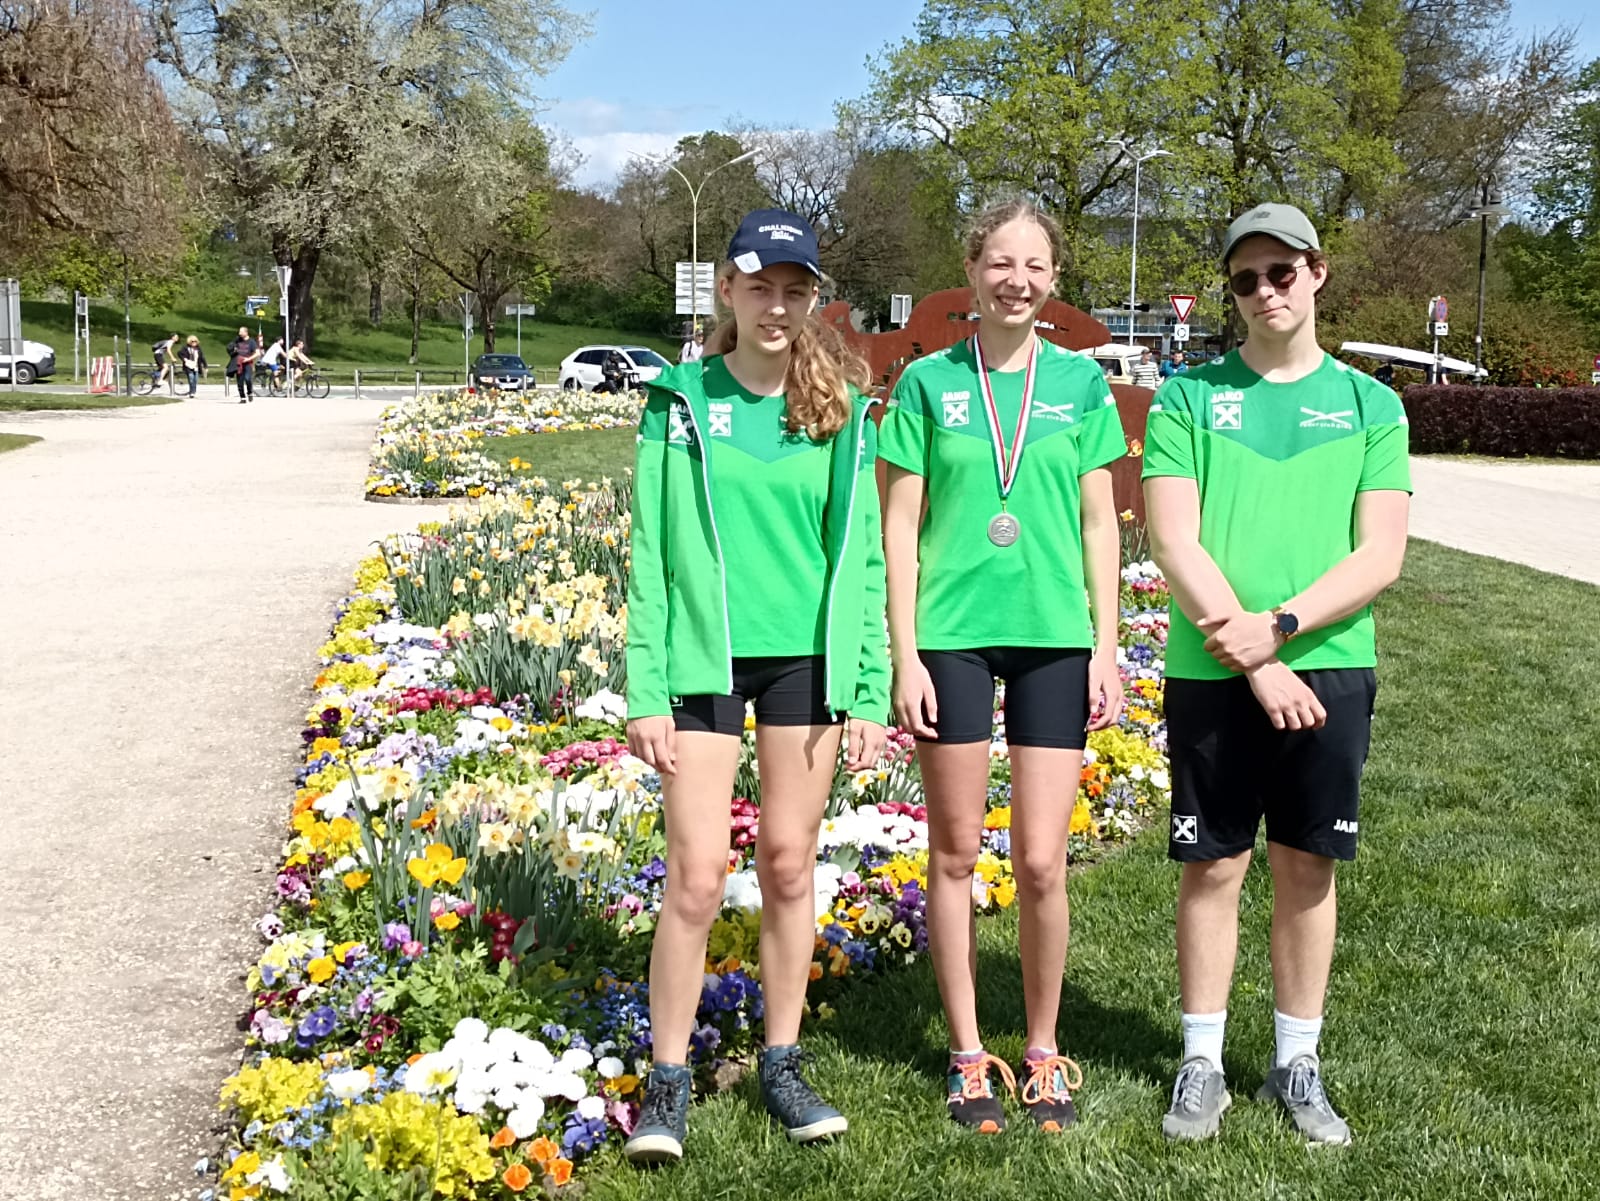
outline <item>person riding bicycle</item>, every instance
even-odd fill
[[[608,392],[619,395],[627,389],[631,364],[617,349],[609,351],[601,366],[603,381],[596,391],[601,392]]]
[[[285,351],[281,335],[264,351],[257,363],[258,369],[265,369],[269,376],[269,383],[278,383],[282,381],[285,359]]]
[[[168,378],[169,373],[174,370],[176,355],[176,348],[181,341],[181,335],[175,332],[167,338],[152,344],[153,363],[156,369],[155,382],[158,386]]]
[[[290,374],[290,390],[292,395],[295,382],[306,369],[315,367],[315,362],[305,352],[304,339],[297,339],[287,354],[286,358]]]

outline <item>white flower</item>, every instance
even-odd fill
[[[537,1097],[523,1096],[520,1104],[507,1115],[506,1124],[518,1139],[530,1138],[537,1133],[539,1123],[544,1115],[544,1103]]]
[[[290,1181],[280,1155],[262,1163],[260,1167],[245,1178],[250,1185],[263,1185],[277,1192],[289,1192]]]
[[[563,1052],[556,1066],[560,1070],[575,1072],[584,1071],[593,1066],[594,1058],[590,1052],[576,1048],[571,1048]]]
[[[591,1095],[583,1098],[577,1102],[576,1109],[577,1114],[587,1122],[604,1118],[606,1113],[605,1102],[601,1097]]]
[[[460,1019],[453,1029],[453,1038],[463,1044],[484,1043],[488,1037],[489,1029],[486,1023],[480,1019],[471,1016]]]
[[[614,1056],[605,1056],[598,1061],[597,1072],[602,1079],[614,1079],[621,1076],[626,1069],[623,1060]]]
[[[1129,769],[1129,777],[1136,782],[1143,781],[1146,775],[1146,770],[1142,765],[1134,764]]]
[[[433,1052],[421,1056],[408,1070],[405,1081],[406,1091],[424,1096],[434,1096],[447,1090],[454,1084],[460,1069],[456,1059],[442,1052]]]
[[[332,1072],[326,1082],[328,1090],[333,1096],[342,1101],[352,1101],[359,1097],[370,1087],[371,1079],[366,1071],[357,1069]]]
[[[1150,779],[1152,784],[1158,789],[1162,791],[1168,791],[1170,787],[1170,777],[1167,771],[1163,769],[1156,769],[1150,773]]]
[[[724,892],[724,905],[747,912],[755,912],[761,910],[762,902],[759,882],[755,871],[747,870],[729,874],[726,878]]]
[[[580,719],[603,721],[623,721],[626,716],[626,701],[624,697],[608,689],[602,689],[577,706],[574,714]]]
[[[458,1086],[454,1095],[454,1103],[457,1110],[463,1113],[476,1115],[482,1113],[486,1106],[488,1098],[483,1091],[465,1089]]]

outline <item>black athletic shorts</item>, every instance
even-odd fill
[[[824,659],[823,655],[775,657],[736,657],[733,661],[733,695],[705,694],[674,698],[672,710],[676,729],[742,736],[747,702],[754,701],[756,722],[761,725],[794,726],[820,726],[840,724],[844,716],[831,713],[826,703]]]
[[[1308,670],[1295,673],[1311,687],[1327,712],[1327,724],[1316,730],[1276,730],[1243,676],[1222,680],[1167,679],[1165,687],[1172,789],[1169,858],[1185,862],[1204,862],[1230,857],[1251,849],[1264,816],[1268,841],[1340,861],[1355,859],[1358,837],[1360,780],[1367,757],[1376,688],[1375,671],[1369,668]]]
[[[933,723],[940,744],[961,744],[991,740],[996,678],[1005,681],[1004,722],[1007,745],[1084,749],[1088,714],[1088,669],[1091,651],[1072,648],[991,647],[968,650],[922,650],[918,654],[933,680],[939,719]]]

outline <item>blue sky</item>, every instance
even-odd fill
[[[770,6],[745,0],[703,0],[689,5],[657,0],[590,0],[594,31],[557,70],[534,86],[549,102],[543,119],[565,135],[587,160],[577,173],[578,183],[609,185],[631,152],[658,153],[671,147],[681,136],[742,122],[781,127],[830,128],[835,102],[860,96],[869,84],[867,60],[911,33],[922,0],[813,0],[803,5]],[[1511,19],[1521,32],[1568,24],[1579,25],[1579,57],[1583,62],[1600,56],[1600,14],[1577,0],[1514,0]],[[584,9],[586,0],[570,0],[573,8]]]

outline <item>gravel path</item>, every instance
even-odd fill
[[[1411,534],[1449,546],[1600,584],[1600,464],[1533,464],[1510,461],[1441,459],[1434,457],[1412,457],[1414,489]]]
[[[421,512],[362,502],[367,451],[382,400],[262,400],[249,407],[215,401],[86,414],[0,414],[0,431],[43,435],[45,442],[0,456],[0,799],[6,810],[0,915],[0,1191],[5,1201],[192,1197],[194,1161],[214,1148],[217,1085],[238,1063],[243,969],[258,946],[251,922],[266,909],[294,771],[296,736],[333,603],[347,588],[355,563],[377,536],[416,523]]]

